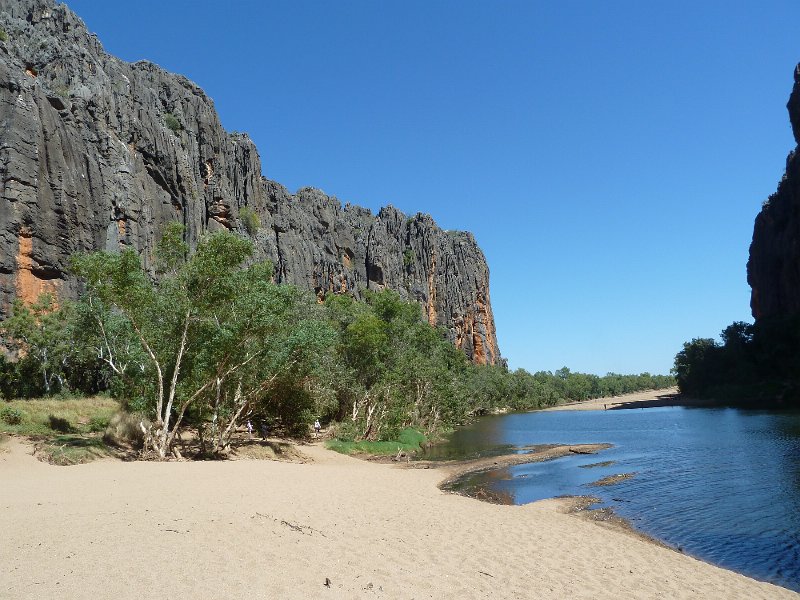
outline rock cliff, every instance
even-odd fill
[[[754,319],[789,316],[800,314],[800,152],[800,64],[794,72],[794,86],[787,106],[795,140],[798,145],[787,157],[785,174],[779,184],[776,192],[769,197],[756,218],[747,269],[748,282],[751,287],[751,308]]]
[[[66,7],[51,0],[0,0],[0,297],[0,319],[16,296],[30,301],[44,290],[71,298],[78,293],[78,283],[66,273],[69,256],[76,252],[130,246],[140,251],[146,264],[165,224],[176,220],[184,224],[188,243],[195,244],[203,233],[224,228],[248,234],[239,213],[244,206],[258,214],[262,225],[253,235],[259,257],[274,261],[277,281],[308,288],[318,295],[388,288],[420,303],[430,323],[445,327],[451,340],[478,363],[494,364],[500,360],[489,296],[489,271],[483,254],[470,233],[442,231],[427,214],[408,217],[390,206],[375,214],[307,187],[292,195],[281,185],[263,178],[258,151],[246,134],[227,133],[222,127],[210,98],[194,83],[148,62],[127,63],[107,54],[79,18]]]

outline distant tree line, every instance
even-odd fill
[[[140,256],[130,248],[119,253],[99,252],[73,257],[72,268],[86,286],[80,301],[56,303],[54,298],[44,294],[33,306],[15,302],[11,316],[0,324],[0,332],[16,360],[0,359],[0,391],[6,397],[33,397],[67,392],[89,394],[106,391],[119,399],[127,410],[140,415],[148,451],[168,456],[181,429],[194,429],[204,453],[225,454],[236,427],[248,420],[291,434],[302,434],[315,418],[334,424],[341,439],[391,440],[409,426],[432,436],[478,415],[498,408],[527,409],[674,385],[671,376],[609,374],[603,377],[573,372],[566,368],[551,372],[508,371],[504,366],[476,366],[446,339],[444,332],[428,325],[418,304],[405,301],[392,291],[366,292],[362,302],[346,295],[331,295],[320,305],[312,295],[291,286],[274,284],[272,264],[252,262],[253,242],[223,231],[204,238],[191,255],[178,225],[168,228],[153,257],[158,276],[153,278],[143,269]]]
[[[800,406],[800,316],[787,318],[763,319],[754,324],[736,321],[720,333],[721,342],[710,338],[697,338],[685,343],[676,356],[673,372],[676,377],[680,391],[688,395],[717,399],[734,403],[749,403],[764,405]]]

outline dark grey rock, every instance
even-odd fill
[[[363,290],[390,288],[421,305],[430,323],[445,327],[451,340],[478,363],[497,363],[500,359],[489,298],[489,274],[484,256],[470,233],[442,231],[427,214],[408,217],[390,206],[373,215],[369,210],[340,202],[316,189],[305,188],[292,195],[281,185],[263,178],[258,150],[246,135],[225,132],[210,99],[196,84],[148,62],[127,63],[107,54],[79,18],[65,6],[49,0],[0,0],[0,27],[8,36],[0,45],[0,318],[6,314],[15,296],[31,301],[43,290],[74,298],[79,285],[67,272],[68,259],[74,252],[130,246],[140,251],[147,266],[165,224],[178,220],[186,226],[186,239],[192,246],[206,232],[224,229],[246,232],[238,217],[242,206],[257,212],[263,225],[254,237],[259,258],[269,258],[276,266],[276,280],[309,289],[321,297],[329,293],[363,294]]]
[[[789,316],[800,313],[800,159],[798,155],[799,145],[788,155],[785,173],[775,193],[771,195],[756,218],[747,269],[748,281],[751,287],[751,310],[755,319]],[[794,86],[787,106],[796,143],[800,144],[800,64],[794,72]]]

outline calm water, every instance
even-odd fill
[[[535,444],[610,442],[616,447],[595,455],[575,455],[547,462],[512,467],[464,479],[462,485],[484,485],[516,505],[561,495],[594,495],[642,531],[709,562],[800,591],[800,412],[743,411],[734,409],[693,409],[669,407],[640,410],[537,412],[488,417],[455,432],[448,443],[432,449],[433,457],[462,457],[484,455]],[[635,477],[610,487],[590,487],[586,485],[608,475],[636,472]],[[615,461],[612,466],[581,468],[602,461]]]

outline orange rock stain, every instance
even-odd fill
[[[33,304],[42,293],[49,293],[57,297],[59,280],[48,280],[38,277],[33,271],[34,262],[32,257],[33,253],[33,244],[31,232],[26,228],[22,228],[18,237],[19,247],[17,257],[17,272],[15,285],[16,297],[20,299],[27,304]]]
[[[428,300],[427,315],[429,324],[432,326],[436,326],[438,316],[436,306],[436,296],[435,277],[437,264],[436,261],[436,255],[433,251],[428,276]]]

